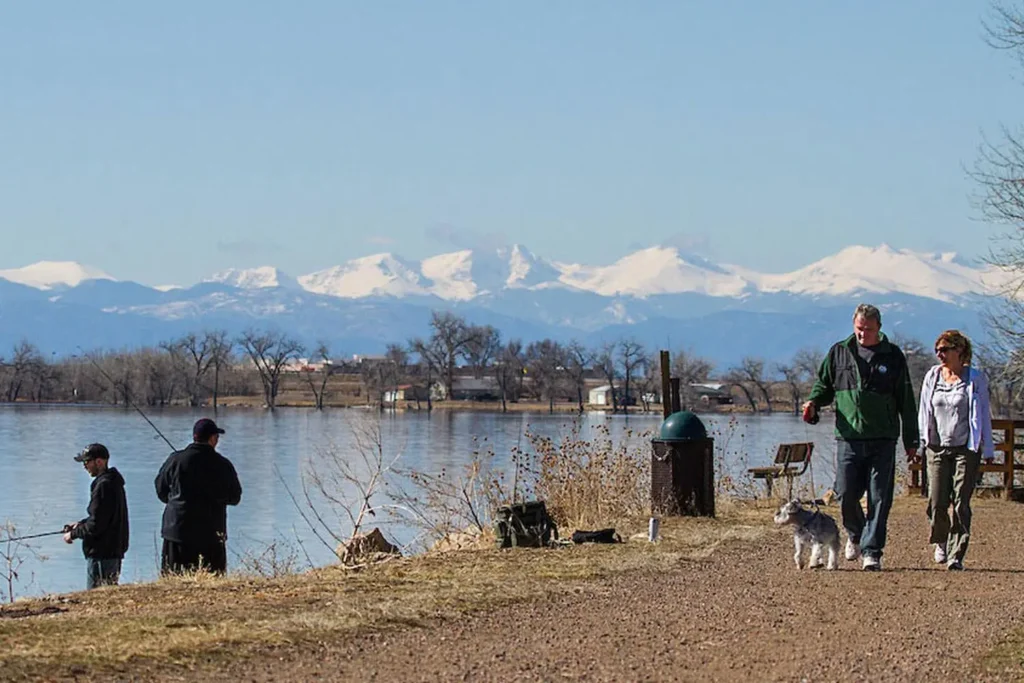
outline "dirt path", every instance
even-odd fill
[[[956,573],[932,564],[922,503],[915,501],[895,509],[890,525],[890,540],[883,573],[862,573],[858,563],[844,563],[840,572],[794,570],[789,536],[774,533],[760,543],[723,548],[704,561],[684,563],[673,573],[623,576],[596,586],[594,590],[436,623],[430,627],[386,632],[323,645],[318,651],[281,651],[202,675],[234,680],[546,680],[624,681],[629,680],[979,680],[979,659],[1020,623],[1024,611],[1023,505],[990,501],[979,502],[967,572]],[[984,675],[987,679],[1012,680],[1024,676],[1024,669]]]

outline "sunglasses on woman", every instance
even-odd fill
[[[945,346],[937,347],[936,346],[935,351],[936,355],[947,353],[951,351],[955,351],[957,347]]]

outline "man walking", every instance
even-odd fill
[[[108,449],[102,444],[95,443],[89,445],[73,458],[82,464],[93,479],[90,489],[90,501],[88,507],[88,516],[80,521],[69,524],[63,538],[70,545],[75,539],[81,539],[83,553],[87,561],[87,589],[118,584],[123,557],[129,546],[129,522],[123,476],[116,469],[108,466],[110,457]]]
[[[854,332],[850,337],[833,345],[822,363],[808,401],[803,406],[804,421],[816,422],[819,408],[835,401],[837,449],[836,492],[840,498],[843,525],[848,535],[845,556],[849,561],[862,557],[863,570],[879,571],[885,544],[887,521],[892,502],[895,476],[895,450],[901,423],[903,443],[908,459],[916,457],[919,441],[917,409],[906,360],[901,350],[881,333],[881,313],[875,306],[860,304],[853,315]],[[859,501],[866,491],[868,509],[866,517]]]
[[[162,520],[162,569],[164,573],[195,570],[201,567],[216,573],[226,572],[227,505],[238,505],[243,491],[232,463],[216,451],[220,435],[226,433],[211,420],[203,417],[193,426],[193,443],[183,450],[172,453],[162,466],[155,480],[156,493],[161,502],[166,504]]]

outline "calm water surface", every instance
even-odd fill
[[[122,583],[153,580],[158,574],[162,505],[155,496],[152,482],[169,449],[137,413],[102,407],[63,406],[47,407],[0,405],[0,449],[4,473],[0,490],[0,522],[11,520],[22,534],[52,531],[85,516],[91,478],[72,458],[85,444],[98,440],[111,450],[111,463],[125,476],[131,526],[131,546],[123,564]],[[274,414],[248,409],[221,409],[216,419],[227,431],[218,449],[234,463],[244,489],[241,505],[229,509],[229,567],[237,567],[241,556],[262,551],[273,541],[286,541],[294,551],[297,538],[314,563],[325,564],[334,557],[317,541],[301,518],[278,477],[278,471],[292,491],[300,491],[306,456],[326,447],[355,458],[353,427],[374,417],[360,410],[326,410],[280,409]],[[511,448],[527,445],[525,431],[553,437],[571,431],[575,418],[562,415],[440,412],[414,412],[383,416],[381,426],[385,451],[392,456],[401,453],[400,466],[430,472],[456,468],[484,443],[494,450],[497,465],[507,464]],[[770,463],[778,442],[814,441],[819,492],[835,450],[830,424],[808,426],[791,415],[741,416],[701,415],[730,474],[741,474],[746,467]],[[27,557],[14,593],[25,596],[84,589],[85,567],[79,542],[68,546],[56,535],[31,542],[46,559]],[[616,439],[627,431],[652,432],[660,422],[660,415],[611,416],[591,412],[577,419],[585,439],[594,437],[593,429],[604,425]],[[150,414],[152,421],[179,448],[187,444],[194,420],[209,413],[175,409]],[[388,533],[402,542],[410,540],[411,530],[398,528]]]

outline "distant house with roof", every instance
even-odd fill
[[[733,400],[729,385],[724,383],[692,383],[689,385],[692,392],[697,396],[698,400],[707,405],[721,405],[732,404]]]

